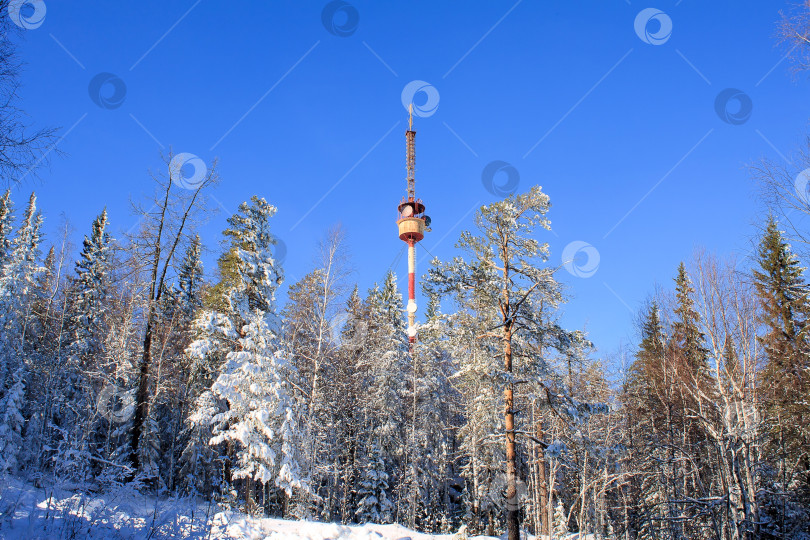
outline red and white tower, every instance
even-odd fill
[[[416,341],[416,326],[415,319],[417,307],[415,297],[416,278],[415,257],[415,245],[424,238],[425,231],[429,230],[430,218],[424,214],[425,207],[421,199],[415,199],[415,132],[413,128],[413,117],[411,104],[409,118],[409,127],[406,135],[407,197],[402,199],[398,207],[398,218],[397,222],[400,239],[406,242],[408,247],[408,301],[407,305],[408,321],[408,335],[411,352]]]

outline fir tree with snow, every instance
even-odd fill
[[[554,534],[553,536],[555,540],[562,540],[567,539],[569,535],[568,522],[567,516],[561,499],[558,499],[554,512]]]
[[[22,221],[10,246],[10,252],[0,275],[0,346],[0,393],[3,386],[3,377],[18,367],[30,335],[26,335],[27,325],[38,290],[36,285],[41,270],[40,255],[41,230],[43,218],[36,208],[36,195],[32,193],[23,215]]]
[[[242,330],[243,336],[239,339],[240,349],[228,354],[225,366],[212,387],[213,394],[228,404],[228,409],[211,419],[215,426],[210,444],[217,445],[226,442],[236,444],[236,457],[232,473],[234,479],[248,479],[279,488],[290,498],[296,491],[308,491],[308,484],[300,476],[301,469],[295,447],[296,412],[282,372],[285,362],[282,351],[277,350],[276,336],[269,328],[261,311],[256,310]],[[252,503],[251,483],[247,483],[246,504]]]
[[[12,243],[13,213],[13,203],[10,197],[11,193],[10,189],[7,189],[0,199],[0,275],[10,255]]]
[[[388,495],[389,485],[389,476],[386,470],[386,465],[383,460],[380,446],[377,441],[372,441],[367,450],[367,458],[363,467],[358,485],[358,500],[356,514],[359,523],[371,522],[376,523],[390,523],[393,518],[394,506]]]
[[[68,324],[70,339],[68,347],[68,354],[72,363],[78,366],[86,367],[102,353],[103,339],[107,332],[105,316],[111,281],[111,250],[109,234],[107,230],[108,224],[107,212],[105,208],[93,221],[90,235],[84,238],[82,250],[75,267],[76,274],[73,285],[73,294],[74,300]]]
[[[18,466],[18,456],[22,447],[24,422],[23,409],[25,394],[24,369],[19,367],[11,377],[11,385],[0,400],[0,473],[15,472]]]

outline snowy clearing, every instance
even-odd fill
[[[83,539],[147,539],[174,538],[276,540],[454,540],[461,536],[454,534],[426,534],[413,531],[397,524],[381,525],[377,524],[349,525],[252,517],[239,512],[223,510],[216,505],[186,498],[161,500],[147,497],[131,489],[123,488],[116,493],[82,494],[59,488],[36,488],[13,479],[4,479],[0,497],[0,538],[8,540]],[[486,536],[472,536],[468,538],[482,540],[495,538]]]

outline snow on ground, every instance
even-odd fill
[[[372,524],[358,525],[344,525],[332,523],[320,523],[304,521],[293,521],[269,518],[251,518],[241,514],[237,515],[226,513],[221,513],[214,517],[213,535],[218,538],[241,538],[253,540],[409,540],[452,540],[459,537],[455,535],[429,534],[416,532],[397,524],[385,525]],[[470,537],[482,540],[494,538],[485,536]],[[217,523],[217,521],[226,519],[230,520],[226,523]]]
[[[92,539],[105,540],[181,538],[204,539],[290,540],[455,540],[458,536],[419,533],[398,525],[346,525],[252,517],[241,513],[222,509],[211,503],[189,499],[158,499],[147,497],[130,488],[123,488],[116,492],[82,494],[71,491],[69,486],[45,488],[36,488],[13,478],[0,478],[0,540]],[[481,540],[493,538],[481,536],[475,538]]]

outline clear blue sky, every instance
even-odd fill
[[[432,84],[441,99],[432,115],[417,118],[417,194],[424,200],[435,225],[423,244],[436,256],[449,258],[460,229],[471,226],[471,209],[497,198],[483,187],[482,170],[494,160],[509,163],[519,174],[519,190],[540,183],[552,200],[551,264],[559,265],[564,247],[579,240],[599,251],[599,268],[588,278],[561,271],[572,298],[563,313],[568,327],[585,327],[603,354],[634,337],[633,313],[657,283],[670,285],[678,263],[700,245],[723,254],[746,255],[763,209],[746,166],[764,157],[780,160],[798,146],[810,116],[807,79],[793,79],[774,38],[778,11],[787,5],[777,0],[661,0],[652,4],[636,0],[419,2],[392,3],[354,0],[336,12],[331,34],[322,23],[325,2],[284,1],[239,3],[211,0],[117,2],[45,0],[46,16],[40,27],[25,31],[22,43],[24,109],[41,125],[62,125],[62,151],[37,184],[28,179],[14,195],[19,206],[34,186],[47,219],[47,241],[56,241],[59,216],[63,211],[76,228],[76,240],[88,230],[91,219],[106,205],[118,237],[135,223],[128,204],[153,189],[146,170],[160,167],[160,146],[194,154],[209,163],[218,156],[222,183],[214,194],[225,209],[201,232],[215,251],[227,216],[242,201],[257,193],[279,207],[274,229],[287,246],[287,277],[296,279],[310,268],[317,240],[331,224],[341,221],[348,233],[361,289],[381,279],[402,248],[394,224],[396,204],[404,193],[404,133],[407,117],[400,98],[404,87],[416,79]],[[102,71],[118,76],[127,89],[120,107],[104,109],[89,98],[89,82]],[[737,125],[722,121],[715,109],[716,95],[735,87],[751,99],[751,116]],[[651,6],[663,13],[641,27],[641,39],[633,26],[638,13]],[[732,100],[726,110],[736,119],[740,102]],[[407,261],[401,258],[395,270],[404,275]],[[428,257],[421,257],[419,271],[426,270]]]

